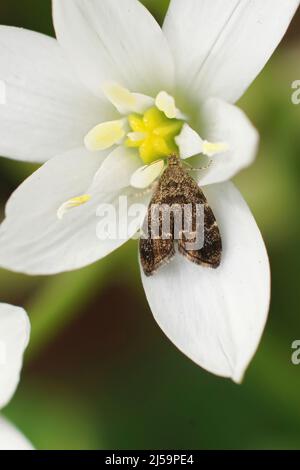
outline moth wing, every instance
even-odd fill
[[[172,240],[152,239],[149,238],[145,239],[140,239],[140,258],[143,270],[146,276],[150,276],[156,272],[161,266],[168,263],[172,258],[175,254],[174,241]]]
[[[221,237],[214,214],[208,204],[204,194],[197,184],[181,167],[177,167],[176,171],[167,169],[162,177],[150,204],[143,228],[144,234],[140,241],[140,253],[141,263],[145,274],[149,276],[155,272],[160,266],[168,262],[175,254],[175,240],[178,244],[178,251],[190,261],[200,265],[216,268],[220,265],[222,252],[222,244]],[[179,206],[183,209],[182,213],[184,213],[184,208],[189,207],[190,212],[191,226],[190,230],[182,230],[179,237],[174,220],[173,214],[170,220],[170,233],[163,233],[163,226],[161,214],[155,218],[157,233],[153,234],[152,215],[153,215],[152,208],[156,204],[171,207],[175,205]],[[198,239],[196,239],[201,229],[202,237],[202,243],[200,248],[195,248],[198,243]],[[197,218],[198,206],[202,207],[202,211],[203,217]],[[174,226],[175,224],[176,235],[174,235]]]
[[[194,228],[193,233],[199,233],[199,229],[202,230],[203,235],[202,240],[202,247],[198,249],[193,249],[193,247],[197,246],[197,235],[191,236],[191,234],[187,237],[184,232],[178,242],[178,251],[190,261],[196,264],[213,268],[217,268],[221,264],[222,246],[222,242],[219,230],[215,217],[204,196],[200,198],[203,204],[203,197],[205,201],[204,206],[204,216],[202,219],[202,227],[197,226],[197,221],[193,219],[193,226]],[[195,218],[195,211],[193,207],[193,218]]]
[[[162,235],[162,222],[160,214],[156,224],[152,225],[151,222],[153,213],[152,212],[152,205],[150,204],[147,216],[144,223],[139,247],[141,264],[144,272],[147,276],[151,276],[161,266],[165,264],[175,255],[174,240],[173,235],[172,222],[171,220],[170,233]],[[156,229],[157,233],[153,233]]]
[[[178,251],[190,261],[196,264],[214,268],[216,268],[221,264],[222,248],[222,242],[220,232],[214,215],[203,192],[193,178],[180,168],[179,170],[179,177],[177,183],[176,192],[173,199],[170,199],[170,195],[166,192],[167,196],[167,202],[170,204],[179,203],[183,209],[183,213],[188,208],[187,215],[191,220],[189,234],[184,230],[179,238],[178,236]],[[201,248],[196,248],[199,243],[199,238],[201,238]],[[202,217],[198,216],[202,213]],[[164,198],[160,198],[164,201]]]

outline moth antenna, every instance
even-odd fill
[[[212,162],[212,160],[209,160],[208,164],[202,167],[197,167],[199,168],[194,167],[188,163],[186,162],[183,163],[188,166],[187,171],[202,171],[207,169],[211,166]]]

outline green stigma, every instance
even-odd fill
[[[132,114],[128,116],[128,121],[132,131],[128,135],[125,145],[131,148],[138,148],[140,156],[145,164],[149,164],[155,161],[166,157],[173,153],[178,153],[178,148],[175,141],[176,136],[178,136],[182,129],[183,125],[183,121],[176,119],[170,119],[161,111],[158,108],[154,107],[146,111],[144,115]]]

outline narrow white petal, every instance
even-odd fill
[[[174,68],[171,53],[166,39],[157,23],[144,6],[138,0],[75,0],[69,1],[53,0],[53,7],[54,23],[58,40],[66,52],[82,79],[93,92],[98,95],[102,94],[101,88],[108,81],[114,81],[132,90],[152,96],[160,90],[172,87]]]
[[[220,267],[215,270],[196,265],[188,261],[178,254],[173,261],[149,278],[142,275],[143,282],[147,297],[155,319],[168,337],[179,349],[196,363],[209,371],[218,375],[231,378],[237,382],[241,381],[245,371],[257,348],[264,328],[268,312],[270,296],[270,278],[268,258],[261,235],[248,207],[237,189],[229,182],[205,188],[205,193],[218,221],[223,241],[223,259]]]
[[[140,222],[137,218],[131,217],[136,221],[136,225],[130,223],[130,230],[127,236],[119,237],[118,232],[115,238],[107,240],[99,240],[97,233],[99,218],[96,214],[99,206],[107,203],[116,208],[117,226],[124,224],[129,217],[126,211],[119,216],[118,198],[119,192],[104,193],[99,185],[91,194],[91,200],[85,204],[74,208],[66,213],[61,221],[57,218],[57,212],[63,202],[86,193],[103,159],[102,154],[88,152],[82,149],[55,157],[50,160],[22,184],[12,196],[7,205],[6,212],[6,218],[0,228],[0,265],[10,270],[34,274],[52,274],[64,271],[68,271],[85,266],[105,256],[122,244],[135,233]],[[140,202],[148,203],[149,196],[132,189],[126,193],[128,200],[128,206]],[[110,175],[106,174],[107,179],[113,180]],[[118,181],[118,174],[113,175]],[[111,172],[116,169],[112,165]]]
[[[89,130],[96,124],[111,117],[108,108],[108,103],[96,98],[86,89],[81,85],[69,66],[57,41],[41,34],[13,27],[0,26],[0,80],[5,86],[5,100],[0,100],[0,155],[20,160],[43,162],[57,154],[82,145],[84,137]]]
[[[237,101],[260,72],[281,40],[299,4],[299,0],[183,0],[172,0],[163,29],[169,41],[175,60],[175,68],[179,85],[189,90],[191,99],[202,98],[213,96],[219,97],[231,102]]]
[[[211,142],[223,142],[228,145],[228,150],[213,157],[210,165],[204,173],[199,173],[199,180],[201,185],[206,185],[229,180],[239,172],[253,163],[257,152],[259,140],[259,136],[257,131],[242,110],[235,106],[218,99],[211,98],[205,102],[202,111],[202,118],[206,125],[206,132],[205,137]]]
[[[28,344],[30,332],[30,325],[28,317],[25,311],[21,308],[6,304],[0,303],[0,408],[2,408],[9,402],[13,395],[19,382],[23,358],[23,354]],[[0,445],[1,447],[1,438]]]
[[[139,189],[143,189],[148,187],[161,175],[163,171],[166,163],[162,160],[155,162],[155,163],[138,168],[132,176],[130,182],[131,186]]]
[[[20,431],[3,417],[0,417],[0,450],[24,450],[22,451],[29,450],[34,450],[31,444]]]

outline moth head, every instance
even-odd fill
[[[168,156],[168,162],[169,166],[176,166],[180,164],[179,156],[175,153],[174,153]]]

